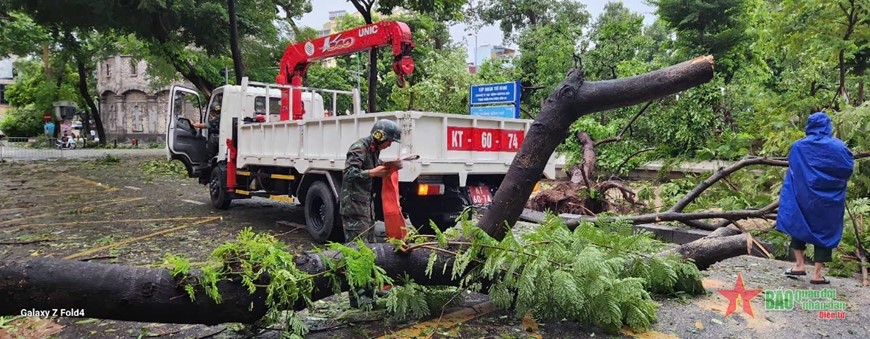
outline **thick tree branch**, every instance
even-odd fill
[[[766,257],[766,252],[770,252],[771,248],[761,248],[757,242],[753,241],[750,234],[742,232],[736,228],[732,227],[724,227],[717,230],[705,237],[682,245],[670,250],[663,251],[660,255],[677,254],[684,258],[692,260],[699,270],[705,270],[715,263],[729,258],[747,254],[753,254]]]
[[[583,157],[583,162],[577,165],[571,172],[571,181],[574,183],[579,183],[584,182],[589,190],[590,188],[590,177],[594,175],[594,171],[596,164],[596,155],[594,150],[595,144],[586,132],[578,132],[577,137],[581,145]]]
[[[765,164],[775,166],[788,167],[788,161],[781,158],[768,158],[754,157],[741,160],[725,168],[720,168],[718,171],[695,187],[667,211],[672,212],[682,212],[689,204],[700,196],[700,194],[717,182],[725,178],[738,170],[750,165]]]
[[[713,76],[713,56],[706,56],[687,61],[677,65],[630,78],[591,82],[585,82],[582,72],[576,70],[569,73],[565,81],[549,96],[528,132],[526,137],[493,201],[492,206],[480,220],[479,226],[496,239],[503,239],[506,229],[504,225],[513,225],[517,220],[548,160],[567,133],[571,124],[581,117],[591,113],[629,106],[663,97],[708,82]]]
[[[669,212],[645,214],[633,216],[616,216],[604,218],[611,220],[624,220],[636,224],[654,223],[670,221],[692,221],[710,219],[718,219],[739,220],[753,218],[770,218],[770,211],[767,207],[760,209],[754,209],[727,211],[684,213],[680,212]],[[585,221],[594,222],[601,219],[601,217],[587,216],[583,216],[578,218],[563,218],[567,226],[573,228]],[[539,223],[544,221],[544,214],[537,211],[527,209],[523,211],[522,218],[525,220]],[[715,230],[721,227],[709,226],[701,229],[710,230]]]
[[[701,193],[717,182],[727,177],[738,170],[747,166],[761,164],[784,167],[788,167],[788,161],[784,158],[770,158],[752,157],[737,162],[725,168],[720,169],[693,189],[682,198],[672,207],[667,211],[672,212],[681,212],[693,201],[699,197]],[[870,151],[860,151],[853,154],[853,158],[857,160],[870,157]]]

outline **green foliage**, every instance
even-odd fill
[[[772,245],[773,249],[772,253],[777,258],[784,258],[788,256],[792,250],[789,247],[791,239],[787,234],[771,229],[770,230],[758,231],[751,231],[751,234],[759,239]]]
[[[429,316],[431,311],[426,298],[426,287],[415,283],[410,277],[404,276],[402,285],[392,287],[386,299],[386,304],[388,312],[394,313],[396,318],[400,321],[408,319],[420,319]]]
[[[218,71],[232,65],[229,56],[229,18],[226,0],[187,0],[179,1],[141,0],[123,4],[107,0],[67,1],[59,4],[54,2],[19,0],[4,0],[0,5],[0,12],[15,11],[28,14],[36,23],[45,27],[55,27],[65,31],[111,33],[121,35],[131,34],[141,41],[149,56],[162,59],[164,65],[170,66],[178,73],[172,73],[170,79],[176,79],[180,73],[206,93],[222,80]],[[247,46],[248,55],[276,55],[272,52],[265,53],[258,47],[279,48],[278,31],[272,20],[279,20],[273,3],[260,0],[236,0],[240,45]],[[289,10],[289,18],[298,17],[304,12],[310,10],[310,1],[295,1],[282,7]],[[269,70],[263,68],[264,59],[253,57],[247,64],[258,77],[267,77]],[[270,67],[274,67],[276,59],[268,63]],[[68,13],[77,13],[74,17]]]
[[[595,324],[613,332],[626,325],[636,330],[647,329],[655,319],[655,311],[658,306],[652,299],[650,293],[669,295],[703,293],[700,273],[694,265],[675,257],[661,257],[655,254],[664,246],[646,233],[633,233],[629,223],[601,223],[597,226],[585,222],[571,232],[559,218],[550,215],[545,223],[526,234],[508,233],[502,241],[496,241],[466,220],[460,228],[452,228],[443,233],[436,233],[435,239],[449,244],[454,239],[463,239],[464,246],[455,248],[454,260],[450,274],[461,282],[459,287],[480,290],[480,281],[492,281],[488,292],[492,301],[499,307],[512,308],[519,317],[532,311],[536,316],[547,319],[570,319],[587,325]],[[432,264],[427,270],[427,274],[446,269],[447,265]],[[438,254],[433,251],[431,262],[436,262]],[[411,247],[427,247],[421,243]]]
[[[358,288],[371,287],[382,287],[386,284],[392,284],[392,279],[385,275],[385,271],[374,264],[375,254],[370,248],[366,247],[362,240],[357,240],[355,249],[342,244],[336,243],[329,243],[328,248],[341,254],[338,259],[330,258],[324,258],[327,265],[331,271],[344,271],[343,278],[350,286],[354,294]],[[333,289],[337,294],[341,289],[342,281],[338,275],[332,274],[328,274]]]
[[[33,104],[25,107],[14,108],[6,112],[2,120],[0,120],[0,129],[7,137],[30,137],[39,135],[43,133],[43,128],[42,113],[33,108]]]
[[[466,219],[461,226],[430,236],[411,234],[406,241],[396,240],[397,247],[406,251],[429,249],[432,254],[426,273],[430,275],[438,268],[460,282],[458,287],[423,287],[405,276],[399,286],[393,286],[386,298],[387,309],[400,320],[420,318],[458,301],[459,294],[466,289],[481,290],[481,281],[492,281],[488,293],[498,306],[514,309],[519,316],[531,311],[543,318],[566,318],[616,331],[624,325],[637,330],[648,328],[655,319],[656,304],[649,293],[665,295],[695,295],[703,293],[700,274],[694,265],[677,257],[657,255],[664,245],[645,233],[633,233],[629,222],[601,222],[596,225],[585,223],[571,232],[559,218],[550,215],[542,226],[526,234],[508,234],[502,242],[494,240]],[[300,300],[310,304],[314,276],[298,269],[286,247],[271,235],[257,234],[246,227],[234,241],[223,244],[213,252],[207,264],[195,270],[187,259],[170,255],[164,262],[192,299],[202,292],[216,302],[222,302],[217,284],[225,280],[240,281],[251,293],[266,290],[268,311],[263,321],[269,324],[283,320],[287,335],[305,335],[304,324],[292,312],[284,318],[281,311],[290,310]],[[328,279],[334,291],[339,292],[344,282],[353,290],[363,287],[378,287],[394,283],[375,262],[375,253],[360,241],[351,246],[333,243],[328,245],[331,255],[319,255],[327,270],[317,275]],[[451,253],[452,260],[443,261],[445,253]]]
[[[540,109],[540,104],[556,87],[565,77],[573,66],[573,56],[575,52],[575,41],[581,33],[581,26],[574,26],[567,22],[558,22],[551,25],[532,26],[519,36],[519,47],[522,52],[517,60],[518,71],[525,86],[540,86],[544,87],[529,95],[523,96],[522,101],[526,109],[530,111],[534,117]]]
[[[859,240],[865,250],[870,250],[870,227],[868,227],[868,220],[870,220],[870,198],[865,197],[847,202],[849,210],[845,216],[843,236],[840,244],[834,252],[833,261],[827,265],[831,275],[845,277],[851,277],[860,270],[861,264],[856,258],[857,244]],[[858,233],[854,232],[857,227]]]
[[[101,166],[114,166],[120,164],[120,158],[116,156],[110,154],[106,154],[104,157],[100,158],[95,161],[96,165]]]
[[[41,112],[53,112],[54,108],[53,103],[59,100],[67,100],[77,102],[81,108],[82,102],[76,87],[78,76],[71,68],[65,67],[53,72],[59,72],[60,80],[46,78],[45,70],[42,63],[34,60],[19,60],[14,65],[19,74],[15,82],[7,87],[5,95],[10,104],[15,107],[24,107]]]
[[[459,296],[463,291],[451,286],[425,286],[415,283],[411,278],[406,275],[402,280],[401,284],[391,288],[385,298],[387,310],[396,320],[400,321],[421,319],[429,316],[447,307],[456,306],[461,304]]]
[[[835,114],[831,114],[832,121],[835,127],[835,135],[845,142],[846,144],[853,152],[870,150],[870,104],[865,104],[858,107],[849,107],[841,112]],[[870,196],[870,161],[866,160],[860,160],[855,162],[855,166],[849,185],[847,192],[849,198],[857,198]]]
[[[431,75],[423,80],[403,89],[395,85],[391,95],[392,101],[402,108],[412,110],[464,114],[468,114],[468,105],[469,89],[473,82],[473,75],[466,70],[465,54],[458,50],[449,50],[433,51],[433,55],[428,58],[434,61],[424,70]]]
[[[241,282],[252,294],[259,290],[265,290],[268,311],[263,321],[270,324],[283,320],[285,327],[285,336],[302,336],[308,331],[302,322],[292,313],[286,316],[281,312],[292,309],[298,299],[307,302],[313,288],[312,277],[295,266],[292,253],[286,250],[286,246],[271,235],[254,233],[250,228],[245,228],[238,236],[234,242],[228,242],[220,246],[212,252],[209,262],[194,273],[188,260],[174,256],[168,256],[165,261],[171,272],[182,284],[192,300],[198,291],[202,291],[218,304],[222,301],[218,288],[219,281],[239,278]]]
[[[603,12],[592,26],[588,41],[583,41],[588,44],[594,44],[594,48],[584,55],[586,59],[584,69],[587,79],[592,80],[614,79],[632,74],[621,74],[620,69],[626,68],[628,64],[635,60],[638,51],[646,48],[653,43],[651,39],[641,33],[643,26],[643,15],[631,12],[620,2],[610,2],[605,5]],[[591,48],[585,45],[584,49]]]
[[[696,159],[701,160],[737,160],[751,154],[751,149],[754,138],[751,133],[743,132],[737,132],[730,130],[726,130],[721,134],[712,139],[708,140],[705,146],[701,147],[696,154]]]
[[[679,94],[662,100],[662,104],[651,108],[645,117],[636,121],[637,129],[634,136],[647,142],[658,145],[670,145],[671,155],[692,154],[692,151],[707,144],[707,141],[715,136],[717,131],[722,128],[722,120],[711,108],[718,103],[721,98],[721,91],[722,79],[716,78],[710,82]]]
[[[584,4],[569,0],[546,1],[530,0],[483,0],[477,2],[468,12],[470,20],[481,26],[494,24],[498,22],[506,40],[514,40],[526,30],[539,26],[547,26],[556,22],[561,21],[577,28],[578,29],[587,24],[589,15]],[[551,39],[538,41],[543,42]]]
[[[762,167],[758,168],[749,168],[733,173],[729,177],[719,181],[706,190],[684,210],[688,212],[712,209],[733,210],[757,208],[767,205],[777,199],[784,177],[785,169],[776,167]],[[698,176],[689,176],[663,183],[659,187],[659,196],[662,206],[672,206],[694,188],[713,173],[705,173]],[[651,200],[651,186],[646,186],[638,192],[641,199]]]
[[[420,13],[424,13],[440,21],[447,21],[461,19],[461,9],[468,2],[465,0],[377,0],[378,11],[383,14],[387,14],[392,13],[395,8],[398,7]],[[347,0],[353,2],[361,2],[357,0]]]
[[[733,75],[741,66],[749,52],[749,45],[754,38],[750,33],[749,28],[753,23],[750,19],[752,1],[746,0],[715,0],[695,1],[673,0],[654,0],[650,2],[658,7],[656,12],[671,28],[675,30],[678,37],[677,42],[683,49],[684,56],[689,57],[697,53],[710,54],[716,56],[716,71],[722,75],[728,83]]]
[[[605,125],[601,125],[593,116],[584,116],[571,126],[570,133],[571,137],[567,138],[556,150],[566,156],[566,165],[570,167],[583,161],[582,146],[576,136],[578,132],[586,132],[593,141],[599,141],[616,136],[623,127],[628,123],[628,119],[614,118],[609,120]],[[647,160],[644,155],[633,157],[625,163],[626,159],[629,155],[642,150],[643,144],[627,135],[624,135],[622,141],[603,144],[595,148],[596,162],[596,169],[611,172],[616,171],[618,166],[621,173],[631,170]]]
[[[162,176],[187,177],[187,172],[184,164],[178,161],[152,160],[144,162],[141,166],[142,172],[149,175]]]
[[[35,22],[26,14],[19,12],[11,12],[0,21],[0,56],[16,55],[21,56],[29,55],[33,50],[34,46],[39,46],[50,41],[49,33],[46,29]]]

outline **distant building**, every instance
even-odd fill
[[[17,59],[17,57],[8,58],[0,60],[0,120],[3,116],[11,107],[6,98],[6,92],[7,86],[14,83],[14,77],[15,77],[13,64]]]
[[[337,11],[329,11],[329,21],[323,24],[322,29],[318,31],[318,35],[322,37],[336,33],[338,33],[336,29],[338,24],[338,20],[345,15],[347,15],[347,12],[343,10]],[[325,67],[337,67],[337,62],[334,58],[324,59],[321,63]]]
[[[101,116],[107,140],[125,140],[129,139],[150,140],[163,140],[166,131],[170,85],[159,88],[152,88],[146,76],[147,64],[144,60],[135,60],[132,56],[120,55],[105,58],[98,62],[97,86]],[[194,87],[187,82],[178,81],[174,84],[182,84],[188,87]]]
[[[476,59],[474,65],[479,67],[479,65],[483,64],[486,60],[493,59],[497,60],[506,59],[516,56],[516,50],[496,45],[484,45],[478,46],[475,55]]]

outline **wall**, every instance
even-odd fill
[[[97,87],[97,92],[100,96],[100,109],[105,130],[109,141],[115,140],[124,141],[131,139],[162,141],[165,133],[169,92],[171,85],[160,88],[152,88],[147,78],[147,63],[142,60],[135,61],[132,56],[124,56],[120,55],[106,58],[100,61],[98,66]],[[177,81],[176,84],[188,87],[193,87],[188,81]]]
[[[1,121],[6,111],[10,110],[11,106],[4,100],[5,90],[6,87],[14,82],[13,64],[17,57],[8,58],[0,60],[0,119]]]

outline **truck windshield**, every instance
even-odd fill
[[[255,114],[266,114],[266,97],[262,96],[255,97]],[[276,115],[280,113],[280,97],[270,97],[269,102],[268,113]]]

